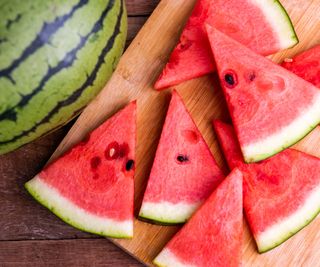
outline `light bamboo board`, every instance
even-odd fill
[[[163,0],[156,9],[123,56],[112,78],[98,96],[84,111],[60,145],[53,156],[55,158],[79,141],[89,132],[133,99],[137,99],[138,107],[137,158],[135,182],[135,214],[138,213],[160,134],[170,97],[170,91],[158,92],[152,89],[152,85],[161,71],[172,49],[176,43],[183,25],[191,11],[196,0]],[[308,267],[320,266],[320,216],[306,228],[278,248],[262,255],[258,255],[253,241],[249,233],[247,225],[244,226],[245,233],[243,243],[243,266],[301,266]],[[228,114],[218,82],[216,75],[211,75],[183,83],[176,88],[182,96],[195,121],[219,164],[226,170],[226,166],[220,151],[211,126],[211,120],[215,118],[228,119]],[[282,0],[293,21],[301,43],[294,48],[280,53],[272,57],[276,62],[281,61],[284,57],[291,56],[312,46],[320,43],[320,0]],[[130,240],[111,240],[116,244],[145,264],[150,265],[152,260],[176,231],[178,227],[158,226],[135,220],[134,238]],[[320,126],[295,147],[320,157]]]

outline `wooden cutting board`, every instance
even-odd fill
[[[89,132],[133,99],[137,99],[138,107],[137,158],[135,182],[135,214],[138,214],[146,184],[170,98],[170,91],[156,92],[152,86],[161,71],[178,39],[181,30],[193,7],[195,0],[163,0],[156,9],[123,56],[116,70],[108,84],[83,112],[54,154],[52,159],[58,156],[80,140]],[[319,266],[320,250],[320,216],[306,228],[278,248],[262,255],[258,254],[246,224],[244,228],[245,232],[243,244],[243,266]],[[217,118],[228,119],[228,114],[216,75],[212,74],[201,78],[192,80],[175,87],[182,96],[195,121],[219,164],[226,170],[226,166],[216,140],[211,125],[211,120]],[[283,4],[293,20],[300,42],[295,48],[278,53],[271,58],[277,63],[287,56],[291,56],[312,46],[320,43],[320,0],[282,0]],[[172,226],[158,226],[135,220],[134,239],[130,240],[111,240],[116,244],[145,264],[152,266],[151,261],[179,228]],[[320,157],[320,127],[319,127],[295,147]]]

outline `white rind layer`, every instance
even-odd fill
[[[184,223],[195,211],[201,203],[192,204],[186,203],[178,203],[176,204],[164,201],[160,203],[144,202],[142,204],[139,215],[140,217],[148,219],[162,223]]]
[[[153,263],[158,266],[161,267],[196,267],[195,265],[191,265],[182,263],[169,249],[165,248],[160,252],[160,254],[154,259]]]
[[[318,186],[311,194],[306,200],[304,204],[295,212],[285,219],[268,228],[268,229],[255,237],[257,244],[259,252],[264,252],[269,250],[275,247],[283,242],[300,230],[309,223],[316,217],[320,210],[320,186]]]
[[[291,22],[289,17],[282,5],[278,1],[270,0],[251,0],[253,4],[259,7],[259,8],[266,18],[274,31],[277,35],[281,48],[284,49],[291,47],[296,44],[298,40],[295,34],[294,29]]]
[[[320,92],[315,98],[313,104],[309,106],[308,110],[304,110],[300,116],[296,118],[293,122],[284,127],[279,131],[271,135],[266,138],[255,143],[250,144],[242,147],[244,158],[247,163],[262,160],[277,153],[290,146],[297,142],[319,124],[320,120]]]
[[[133,235],[133,220],[119,221],[100,216],[90,213],[79,207],[63,196],[54,188],[43,181],[39,175],[38,175],[24,185],[26,188],[33,197],[42,204],[67,223],[79,229],[104,236],[120,238],[131,238]]]

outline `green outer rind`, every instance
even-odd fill
[[[292,141],[288,141],[286,145],[284,146],[278,147],[280,148],[271,153],[273,154],[260,154],[259,157],[249,158],[245,158],[247,157],[243,156],[244,160],[244,162],[248,164],[258,162],[269,158],[286,149],[294,145],[303,139],[313,130],[319,125],[320,121],[319,119],[314,125],[310,126],[309,125],[309,130],[302,136],[298,139],[296,139]]]
[[[183,224],[186,222],[187,222],[187,220],[181,221],[163,221],[156,218],[152,218],[142,215],[144,214],[139,214],[138,219],[145,222],[151,223],[156,225],[167,226],[173,226]]]
[[[280,238],[278,242],[272,245],[265,247],[259,248],[258,246],[258,252],[261,254],[269,251],[279,246],[287,240],[303,229],[307,226],[319,215],[320,211],[320,206],[319,208],[310,218],[305,221],[305,223],[297,227],[296,231],[290,232],[286,235]]]
[[[291,30],[293,34],[291,37],[292,40],[296,42],[291,46],[286,48],[291,48],[298,44],[299,43],[299,39],[294,28],[292,21],[287,11],[280,1],[278,0],[271,0],[274,1],[274,4],[278,5],[279,8],[287,19],[288,24],[291,29]]]
[[[71,219],[63,216],[60,214],[59,210],[56,209],[48,203],[44,196],[41,195],[41,192],[37,192],[28,182],[24,184],[25,188],[34,199],[54,214],[63,221],[68,224],[79,230],[90,233],[98,235],[104,237],[112,238],[125,239],[132,239],[132,236],[117,234],[107,233],[94,231],[87,229],[86,229],[75,222]]]
[[[112,72],[115,68],[124,49],[127,32],[127,18],[125,4],[123,4],[121,9],[120,3],[125,1],[118,1],[116,0],[113,6],[112,16],[114,17],[107,16],[103,22],[106,24],[101,31],[108,28],[112,29],[116,24],[117,17],[115,11],[119,15],[122,9],[123,10],[122,16],[120,18],[120,31],[116,36],[112,48],[107,53],[104,58],[105,60],[97,72],[97,75],[93,85],[87,87],[80,96],[73,102],[63,107],[52,116],[50,120],[40,125],[33,131],[28,134],[24,134],[21,138],[11,142],[6,143],[4,142],[19,134],[18,129],[21,129],[20,133],[23,134],[24,128],[21,128],[21,122],[25,123],[27,121],[25,116],[31,110],[38,106],[33,102],[17,112],[19,117],[16,123],[4,120],[0,121],[0,143],[0,155],[16,149],[21,146],[29,142],[54,130],[59,128],[67,123],[73,118],[77,116],[88,102],[100,91],[111,76]],[[63,100],[68,95],[66,92],[62,92],[62,94],[57,97],[56,103]],[[84,49],[92,44],[94,38],[90,38],[82,49]],[[37,118],[37,120],[31,119],[33,125],[41,119]],[[99,40],[109,41],[101,36]],[[55,83],[51,80],[56,77],[54,75],[49,81]],[[72,72],[73,66],[67,70]],[[86,62],[88,55],[83,58]],[[61,88],[58,83],[57,88]],[[46,115],[44,112],[42,118]],[[20,71],[19,67],[16,71]],[[15,128],[17,124],[19,128]],[[65,75],[59,72],[58,74]],[[28,108],[28,111],[23,109]],[[81,54],[82,50],[78,52]],[[78,88],[72,88],[75,90]],[[34,96],[31,100],[33,101]]]

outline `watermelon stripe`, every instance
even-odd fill
[[[56,18],[53,22],[49,23],[44,23],[44,24],[41,30],[34,40],[30,44],[28,47],[26,47],[21,56],[13,61],[11,65],[4,69],[0,70],[0,77],[3,76],[8,78],[11,82],[15,84],[15,82],[11,76],[12,71],[16,69],[19,65],[31,55],[35,53],[38,49],[42,47],[43,45],[48,44],[51,38],[59,29],[63,27],[65,22],[70,19],[77,10],[88,3],[88,0],[80,0],[79,3],[74,6],[70,11],[70,12],[62,16]],[[7,29],[9,26],[7,23]]]
[[[5,26],[7,29],[11,29],[9,28],[13,25],[12,24],[19,22],[19,20],[20,20],[22,16],[21,14],[17,14],[17,16],[13,19],[12,20],[10,19],[8,20]]]
[[[106,8],[102,13],[100,17],[94,25],[92,29],[88,34],[84,36],[80,36],[80,41],[78,45],[66,54],[62,61],[59,62],[56,66],[51,68],[50,65],[47,72],[42,79],[37,87],[30,93],[23,96],[17,105],[11,108],[6,110],[4,113],[0,114],[0,120],[9,120],[16,121],[17,117],[16,113],[15,108],[21,108],[27,105],[32,98],[38,93],[42,90],[45,85],[51,78],[62,70],[71,67],[76,59],[77,59],[76,55],[86,44],[90,36],[100,31],[103,27],[103,22],[114,5],[114,0],[110,0]],[[1,71],[0,74],[1,77]]]
[[[105,63],[104,59],[106,55],[112,48],[114,44],[116,38],[120,33],[121,20],[124,10],[123,1],[121,1],[120,10],[118,15],[116,24],[112,35],[106,44],[98,58],[98,60],[93,70],[84,83],[67,98],[63,101],[59,101],[55,107],[40,121],[31,128],[22,132],[22,133],[14,137],[9,140],[4,141],[0,141],[1,145],[10,143],[15,141],[34,131],[41,125],[50,121],[51,118],[62,108],[69,105],[77,100],[81,95],[84,90],[89,86],[93,84],[97,76],[97,74],[101,66]],[[114,3],[114,0],[109,3]],[[102,27],[102,21],[100,25]]]

